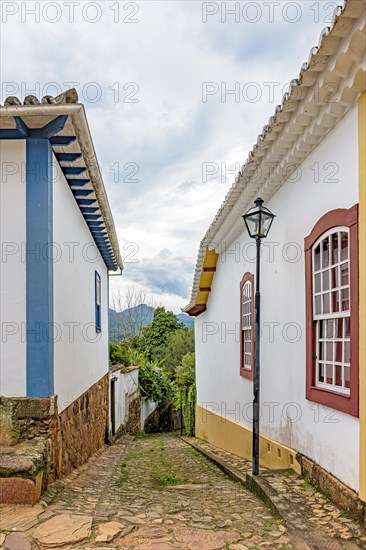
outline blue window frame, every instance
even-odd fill
[[[96,332],[101,332],[101,278],[97,271],[96,273],[95,271],[95,322]]]

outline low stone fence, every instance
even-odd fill
[[[0,503],[23,504],[34,504],[48,484],[66,475],[73,469],[85,463],[108,439],[109,400],[109,390],[108,375],[106,375],[80,396],[68,407],[59,414],[56,396],[42,399],[36,398],[0,397]]]

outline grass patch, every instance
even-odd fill
[[[127,481],[129,477],[129,473],[128,471],[126,462],[122,462],[120,466],[120,474],[119,478],[117,482],[119,484],[121,484]]]
[[[305,479],[299,486],[301,490],[305,490],[304,491],[308,489],[309,488],[309,484]]]
[[[144,439],[148,437],[149,437],[149,433],[148,435],[144,430],[140,430],[142,431],[137,432],[134,437],[134,440],[139,440]]]
[[[172,486],[184,484],[187,482],[187,478],[180,478],[175,472],[171,470],[172,471],[160,471],[153,473],[151,477],[155,484],[162,487],[165,486]]]
[[[91,528],[91,532],[89,536],[85,539],[84,538],[84,542],[89,542],[94,540],[97,536],[97,534],[98,530],[96,525],[93,525]]]

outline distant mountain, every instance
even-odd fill
[[[176,314],[176,316],[179,322],[183,323],[186,327],[191,328],[195,327],[194,326],[194,318],[193,318],[188,315],[184,313],[179,313],[181,314]]]
[[[153,319],[155,310],[153,307],[142,304],[125,310],[121,312],[118,312],[110,308],[109,313],[110,340],[115,342],[127,337],[138,333],[140,328],[151,323]],[[194,328],[194,319],[183,313],[181,313],[176,315],[179,322],[183,323],[187,328]]]

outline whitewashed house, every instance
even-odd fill
[[[39,493],[40,486],[86,461],[103,443],[109,428],[109,384],[108,285],[109,273],[123,268],[112,216],[83,106],[79,104],[75,89],[55,98],[47,96],[40,101],[29,95],[22,104],[16,97],[9,97],[0,108],[1,189],[1,314],[1,395],[0,412],[1,430],[0,443],[4,446],[24,445],[42,437],[48,440],[48,453],[43,477],[31,480],[35,485],[28,490],[25,486],[12,489],[11,478],[0,480],[3,501],[22,501],[20,494],[25,491],[25,500],[34,500]]]
[[[195,316],[197,396],[196,435],[222,448],[248,459],[252,456],[253,342],[255,243],[249,236],[242,218],[258,195],[276,216],[267,239],[263,240],[261,262],[261,384],[260,464],[265,467],[301,469],[321,485],[325,478],[337,493],[353,500],[353,506],[362,513],[366,499],[366,184],[365,2],[348,0],[335,13],[331,27],[322,32],[318,47],[312,49],[309,58],[259,137],[201,243],[195,272],[191,299],[184,311]]]

